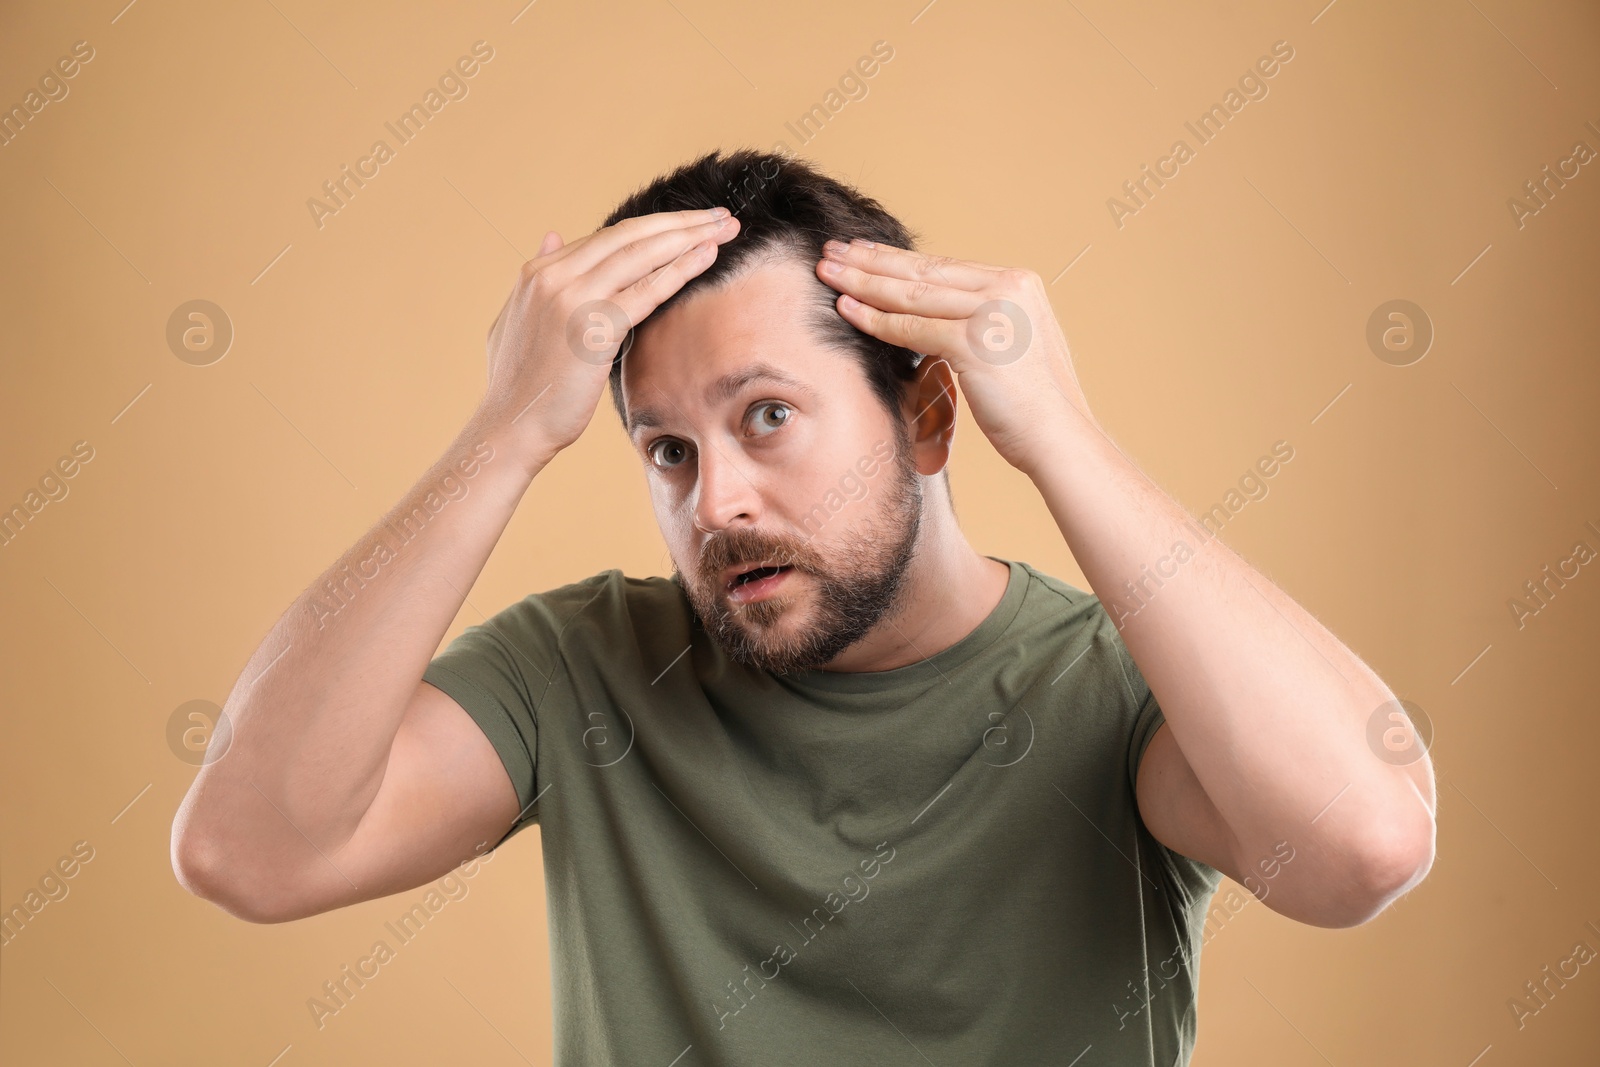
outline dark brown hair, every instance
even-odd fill
[[[792,257],[812,266],[822,257],[825,240],[861,238],[912,250],[917,236],[873,199],[824,174],[798,157],[740,148],[726,155],[713,151],[641,187],[608,215],[602,226],[649,213],[727,206],[740,221],[739,235],[719,246],[713,264],[691,279],[651,314],[662,314],[690,294],[725,283],[743,269],[770,258]],[[815,278],[818,300],[808,321],[820,343],[856,357],[869,385],[897,428],[903,426],[903,386],[912,380],[922,355],[867,335],[842,317],[834,304],[838,292]],[[626,427],[621,378],[623,356],[612,362],[609,381],[614,407]]]

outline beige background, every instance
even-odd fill
[[[78,840],[95,854],[0,955],[0,1059],[12,1064],[549,1063],[549,969],[537,829],[517,837],[322,1030],[305,1004],[423,894],[407,893],[285,926],[250,926],[183,892],[168,866],[169,822],[194,773],[167,746],[167,721],[187,700],[221,701],[277,614],[423,472],[469,414],[483,384],[483,338],[520,264],[550,227],[573,240],[647,178],[711,147],[788,145],[885,202],[941,253],[1036,269],[1048,282],[1095,410],[1126,450],[1195,514],[1211,507],[1277,439],[1296,456],[1225,529],[1225,539],[1312,610],[1435,723],[1440,789],[1438,858],[1429,880],[1375,922],[1346,932],[1299,926],[1253,903],[1206,944],[1197,1064],[1592,1064],[1600,1054],[1600,962],[1590,964],[1519,1030],[1506,1002],[1583,940],[1599,951],[1595,683],[1600,565],[1590,564],[1519,631],[1506,602],[1581,540],[1600,551],[1596,338],[1600,320],[1600,162],[1591,162],[1520,229],[1506,201],[1581,140],[1600,152],[1600,15],[1592,4],[1462,0],[1182,4],[899,2],[751,6],[718,0],[593,4],[324,5],[292,0],[219,5],[116,0],[0,8],[0,105],[17,103],[77,40],[96,54],[0,155],[1,507],[10,508],[80,439],[95,456],[1,553],[0,908],[15,906]],[[618,566],[633,574],[670,573],[640,476],[605,401],[586,436],[537,479],[451,632],[531,592]],[[974,546],[1085,584],[1038,495],[965,420],[952,470],[958,510]],[[495,54],[454,101],[319,230],[305,204],[480,38]],[[1157,157],[1279,39],[1296,53],[1226,130],[1119,229],[1105,202]],[[1368,315],[1395,297],[1417,302],[1437,329],[1431,351],[1407,368],[1381,363],[1364,341]],[[181,363],[163,337],[174,308],[202,297],[223,307],[237,335],[212,366]],[[895,54],[807,145],[786,129],[881,39]]]

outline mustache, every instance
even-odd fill
[[[783,546],[776,547],[741,536],[725,536],[708,544],[701,557],[702,572],[712,578],[718,577],[726,568],[742,562],[766,561],[775,566],[786,566],[809,571],[810,556],[803,547]]]

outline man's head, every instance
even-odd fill
[[[865,239],[913,250],[917,236],[873,199],[820,172],[796,157],[745,149],[726,154],[714,151],[650,182],[618,205],[605,219],[602,226],[650,213],[727,206],[740,223],[738,236],[717,248],[715,261],[660,305],[645,322],[656,321],[697,293],[725,286],[729,280],[774,259],[788,258],[807,266],[813,303],[807,322],[818,343],[853,357],[875,396],[888,412],[898,413],[906,386],[913,381],[921,355],[863,333],[838,314],[834,302],[837,293],[811,272],[827,239]],[[612,362],[609,381],[614,408],[626,427],[628,419],[621,383],[623,358]]]
[[[791,157],[740,150],[709,154],[643,187],[609,215],[603,226],[636,215],[726,205],[742,225],[736,237],[718,246],[716,260],[640,323],[610,373],[614,405],[643,464],[656,515],[674,561],[674,574],[706,629],[737,662],[776,673],[823,667],[884,619],[893,617],[919,538],[950,513],[946,467],[954,418],[954,388],[946,365],[864,334],[837,314],[834,291],[814,273],[824,240],[862,238],[911,249],[914,235],[873,201]],[[769,561],[790,569],[758,599],[728,582],[728,570]],[[924,486],[937,475],[946,481],[939,514],[925,509]]]

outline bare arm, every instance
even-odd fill
[[[223,705],[233,736],[219,730],[211,745],[223,755],[202,767],[174,822],[174,865],[185,885],[241,917],[260,921],[295,917],[408,888],[395,878],[415,870],[418,884],[471,856],[473,847],[516,814],[516,796],[486,737],[454,702],[419,679],[536,471],[517,463],[506,444],[475,419],[398,504],[303,592],[267,635]],[[356,836],[368,815],[386,825],[388,861]],[[416,742],[424,735],[441,742],[435,761]],[[451,474],[460,499],[450,499],[439,486]]]
[[[1435,799],[1431,762],[1420,750],[1408,763],[1388,761],[1369,745],[1369,718],[1397,700],[1383,681],[1310,613],[1194,521],[1089,421],[1063,413],[1055,430],[1054,455],[1027,470],[1165,712],[1166,724],[1152,739],[1136,783],[1140,813],[1156,839],[1183,854],[1208,863],[1255,892],[1268,907],[1300,922],[1337,928],[1367,922],[1425,876],[1433,860]],[[1277,864],[1280,847],[1295,859]]]
[[[457,438],[393,509],[303,592],[273,627],[242,672],[223,708],[232,732],[220,730],[173,823],[173,867],[184,886],[242,918],[264,922],[289,920],[424,884],[499,840],[518,815],[516,793],[485,735],[456,702],[420,678],[533,477],[587,426],[606,383],[608,355],[573,349],[573,316],[600,299],[636,323],[714,260],[716,243],[733,237],[736,225],[717,232],[705,212],[673,212],[626,220],[564,247],[553,233],[523,270],[489,336],[489,381],[484,400]]]
[[[870,335],[935,357],[921,374],[944,376],[947,396],[939,401],[954,418],[956,374],[975,421],[1003,457],[1032,480],[1162,708],[1166,722],[1152,737],[1135,784],[1140,813],[1154,837],[1173,850],[1212,865],[1266,899],[1258,873],[1275,872],[1269,907],[1305,923],[1344,927],[1368,920],[1425,876],[1434,859],[1436,801],[1431,763],[1385,682],[1304,608],[1196,523],[1119,449],[1090,412],[1043,281],[1036,273],[856,242],[827,250],[817,275],[840,291],[839,313]],[[1374,747],[1367,734],[1375,720],[1395,735],[1404,759]]]

